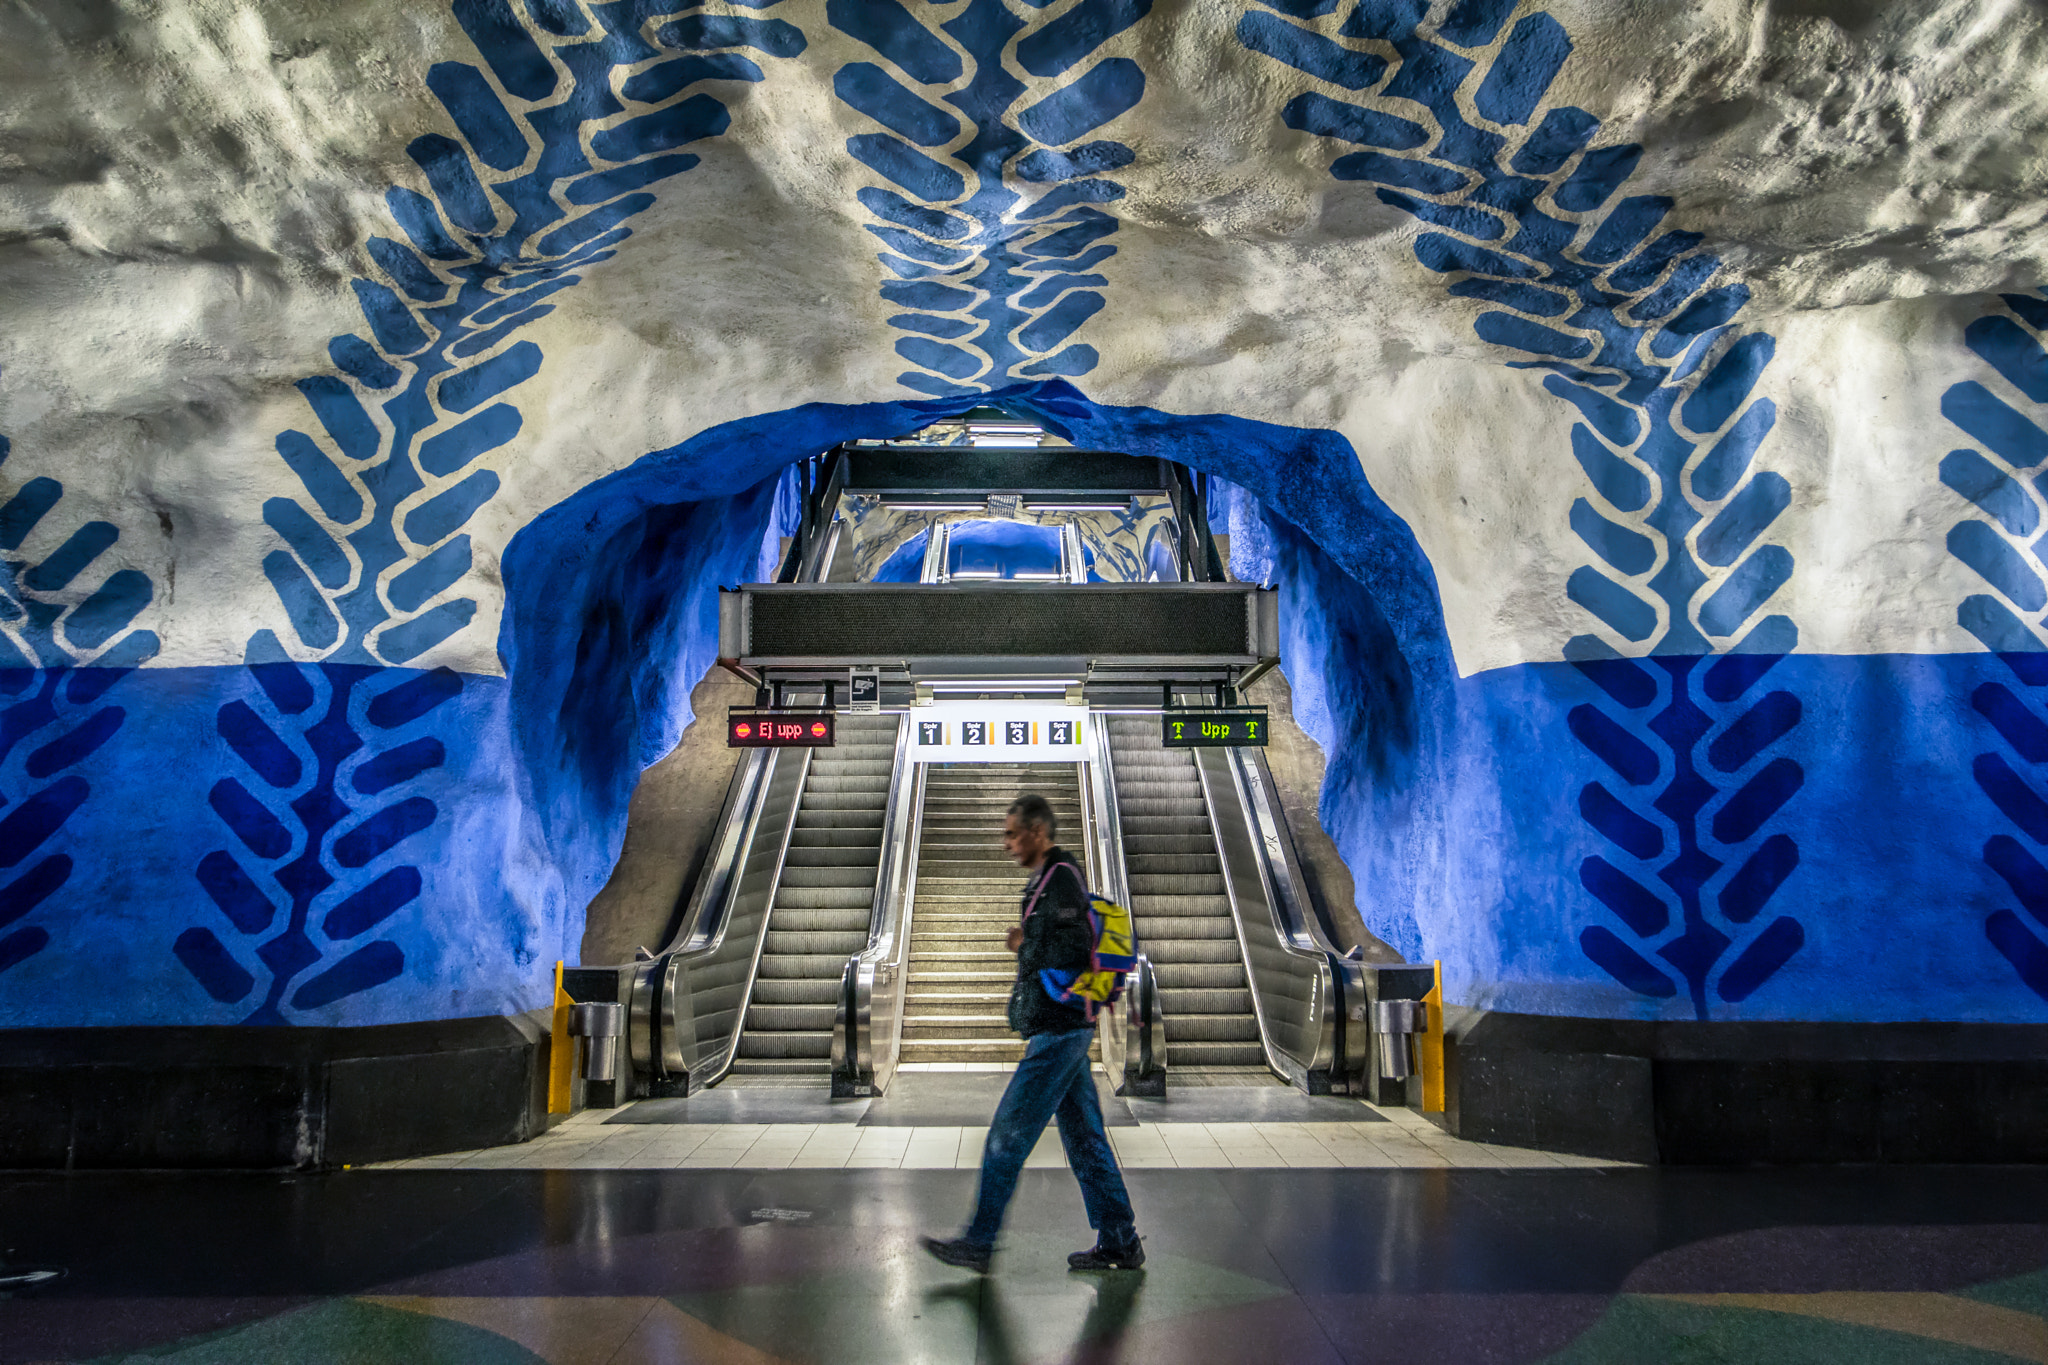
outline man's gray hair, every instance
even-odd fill
[[[1051,805],[1041,796],[1031,792],[1019,796],[1009,807],[1007,813],[1018,818],[1021,824],[1027,828],[1041,828],[1049,839],[1056,834],[1056,818]]]

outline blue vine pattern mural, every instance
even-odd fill
[[[835,95],[877,129],[848,138],[847,152],[879,178],[857,194],[874,220],[866,229],[881,241],[880,263],[895,277],[880,286],[883,301],[901,309],[888,323],[905,334],[894,347],[915,369],[898,376],[904,386],[937,396],[990,388],[1021,379],[1087,374],[1099,363],[1094,347],[1069,340],[1104,304],[1099,265],[1115,254],[1116,217],[1104,207],[1124,197],[1125,189],[1106,175],[1136,159],[1129,146],[1096,135],[1142,99],[1146,76],[1134,60],[1097,53],[1151,10],[1151,0],[1081,0],[1048,19],[997,0],[969,0],[963,5],[905,5],[898,0],[828,0],[831,26],[864,44],[878,60],[851,62],[834,73]],[[1019,0],[1029,10],[1045,10],[1054,0]]]
[[[1949,530],[1947,548],[1994,591],[1971,595],[1959,606],[1958,622],[2001,658],[2021,691],[1999,680],[1985,681],[1972,692],[1971,706],[2003,740],[2009,753],[1993,750],[1976,756],[1972,776],[1993,805],[2037,847],[2048,843],[2048,802],[2025,774],[2048,763],[2048,725],[2026,698],[2048,683],[2048,583],[2044,583],[2043,492],[2038,471],[2048,460],[2048,296],[2017,293],[2001,296],[2002,307],[1966,327],[1964,341],[2032,411],[2026,411],[1977,380],[1962,381],[1945,390],[1942,415],[1976,445],[1950,450],[1939,465],[1940,480],[1977,510]],[[2002,907],[1986,918],[1985,935],[2030,989],[2048,1000],[2048,869],[2026,845],[2003,831],[1985,843],[1982,858],[2002,878],[2028,918]]]
[[[292,644],[258,630],[245,651],[255,687],[217,712],[216,730],[240,763],[213,786],[209,801],[236,844],[207,851],[195,871],[222,918],[186,928],[173,945],[178,959],[216,1002],[253,1005],[248,1022],[278,1023],[398,978],[404,950],[379,929],[421,893],[420,868],[400,862],[400,846],[439,818],[435,802],[409,785],[446,763],[447,745],[424,729],[431,714],[462,692],[462,676],[446,668],[390,675],[469,626],[477,603],[460,589],[473,564],[466,524],[499,490],[499,474],[478,464],[521,432],[516,390],[542,369],[542,348],[522,334],[633,233],[629,222],[655,203],[654,187],[700,164],[687,145],[725,132],[731,116],[716,91],[766,79],[758,59],[795,56],[806,40],[780,18],[699,14],[672,0],[453,0],[453,12],[483,62],[438,62],[425,75],[449,122],[408,146],[424,187],[394,186],[385,203],[403,238],[373,237],[366,249],[379,274],[353,282],[368,334],[335,336],[328,347],[337,371],[298,382],[318,430],[285,430],[275,447],[305,493],[267,501],[263,519],[284,543],[261,566],[291,622]],[[333,950],[340,959],[302,981]]]
[[[101,520],[84,521],[35,561],[17,556],[26,542],[48,545],[61,521],[62,482],[40,475],[23,482],[0,506],[0,641],[0,974],[47,949],[53,938],[48,925],[27,921],[67,883],[76,867],[70,853],[44,849],[93,794],[91,783],[74,769],[113,740],[125,723],[126,709],[106,698],[123,677],[160,651],[156,633],[132,625],[154,598],[153,584],[140,569],[97,569],[122,535],[118,527]],[[9,438],[0,435],[0,466],[12,454]]]
[[[1614,775],[1581,789],[1579,812],[1612,850],[1583,860],[1579,882],[1613,918],[1580,931],[1581,951],[1622,986],[1652,1000],[1687,996],[1697,1016],[1750,997],[1803,947],[1806,932],[1795,916],[1763,913],[1799,863],[1797,844],[1767,826],[1805,782],[1799,763],[1772,751],[1802,720],[1800,698],[1762,683],[1799,637],[1793,621],[1766,608],[1795,569],[1790,552],[1762,538],[1792,500],[1788,481],[1751,465],[1776,416],[1770,399],[1750,396],[1775,349],[1768,334],[1731,335],[1749,291],[1739,282],[1715,283],[1722,265],[1697,234],[1670,226],[1671,199],[1620,195],[1643,153],[1639,144],[1597,145],[1600,122],[1582,109],[1542,106],[1573,45],[1551,14],[1506,0],[1460,0],[1431,31],[1426,0],[1363,0],[1338,19],[1338,0],[1268,0],[1238,22],[1241,43],[1319,82],[1283,106],[1287,127],[1358,147],[1333,159],[1332,177],[1376,186],[1377,199],[1422,221],[1416,256],[1449,281],[1449,294],[1482,305],[1473,325],[1480,338],[1519,354],[1510,365],[1546,371],[1544,387],[1578,409],[1572,451],[1588,482],[1569,519],[1592,558],[1569,577],[1567,595],[1597,623],[1564,649],[1603,697],[1569,713],[1572,735]]]

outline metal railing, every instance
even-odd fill
[[[1369,1064],[1370,1031],[1353,1016],[1366,1002],[1362,967],[1336,950],[1317,921],[1264,756],[1256,749],[1204,748],[1193,752],[1210,813],[1268,1066],[1309,1093],[1350,1093]]]
[[[764,942],[775,888],[779,882],[811,758],[810,749],[755,750],[744,757],[729,794],[716,843],[674,940],[661,954],[635,967],[629,1035],[632,1060],[651,1094],[688,1094],[718,1080],[732,1064]]]
[[[1103,1064],[1117,1094],[1164,1095],[1168,1062],[1165,1041],[1165,1020],[1152,965],[1139,943],[1137,966],[1127,979],[1122,1000],[1098,1016],[1098,1038]],[[1090,761],[1083,765],[1082,794],[1091,887],[1127,908],[1130,899],[1106,720],[1099,712],[1088,717]]]
[[[902,1020],[926,769],[912,762],[907,741],[909,720],[901,717],[885,813],[867,946],[849,958],[842,972],[831,1049],[831,1094],[836,1098],[880,1095],[893,1075],[901,1045]]]

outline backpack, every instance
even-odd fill
[[[1094,937],[1089,969],[1079,972],[1048,968],[1040,970],[1041,983],[1054,1002],[1083,1009],[1090,1022],[1094,1020],[1097,1008],[1120,999],[1128,976],[1136,967],[1135,931],[1129,909],[1085,888],[1088,920]],[[1081,875],[1071,864],[1060,864],[1072,870],[1077,878]]]

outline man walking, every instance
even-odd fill
[[[923,1238],[923,1246],[942,1263],[987,1273],[999,1227],[1025,1161],[1050,1119],[1056,1118],[1068,1162],[1080,1184],[1089,1223],[1097,1232],[1097,1246],[1068,1257],[1074,1270],[1137,1269],[1145,1261],[1131,1205],[1106,1133],[1088,1055],[1094,1027],[1085,1010],[1055,1001],[1042,980],[1041,971],[1088,971],[1094,948],[1084,876],[1073,858],[1055,846],[1056,817],[1043,797],[1027,793],[1010,805],[1003,830],[1005,852],[1033,874],[1024,891],[1022,923],[1008,930],[1007,946],[1018,954],[1018,973],[1009,1004],[1009,1023],[1026,1041],[1026,1050],[993,1116],[983,1155],[976,1211],[966,1233],[955,1239]]]

